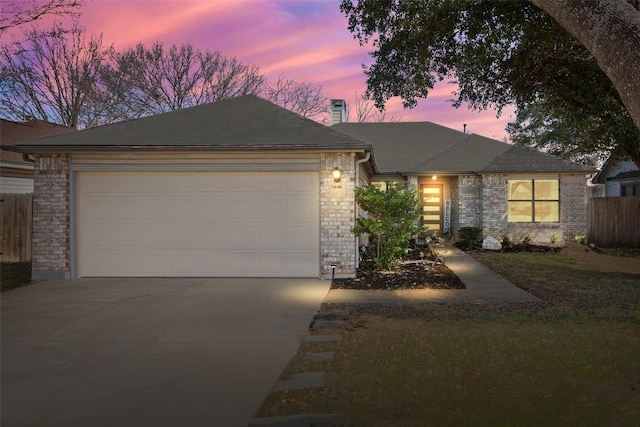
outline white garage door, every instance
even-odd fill
[[[78,277],[315,277],[319,275],[319,177],[317,172],[259,172],[253,173],[225,172],[199,173],[133,172],[79,172],[77,182],[78,194],[77,237],[78,241],[77,268]]]

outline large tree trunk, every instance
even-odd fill
[[[622,101],[634,122],[640,129],[640,11],[636,10],[630,3],[624,0],[529,0],[535,5],[550,15],[564,28],[582,43],[596,59],[600,67],[610,79],[618,92]],[[636,163],[640,168],[640,159],[634,159]]]

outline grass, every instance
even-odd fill
[[[536,426],[541,425],[640,426],[640,258],[563,252],[553,254],[523,253],[478,253],[474,256],[515,283],[543,299],[546,304],[520,305],[462,305],[428,304],[405,306],[357,305],[348,307],[352,312],[351,327],[337,332],[343,335],[342,342],[304,344],[283,374],[321,370],[327,373],[328,386],[324,388],[271,393],[260,408],[259,417],[300,413],[338,413],[345,426]],[[335,361],[318,363],[303,360],[304,354],[335,350]]]

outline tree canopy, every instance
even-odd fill
[[[517,119],[507,127],[515,142],[544,149],[581,161],[597,152],[630,157],[640,163],[640,131],[622,102],[616,88],[587,49],[546,13],[524,0],[516,1],[390,0],[386,1],[368,0],[342,0],[341,9],[349,18],[349,28],[363,45],[372,41],[374,63],[366,68],[368,94],[380,109],[390,97],[401,96],[405,107],[415,107],[419,98],[425,98],[439,80],[456,82],[459,88],[453,95],[452,104],[457,107],[465,103],[475,110],[495,108],[498,115],[506,105],[517,105]]]

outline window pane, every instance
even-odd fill
[[[559,180],[535,180],[535,200],[559,200]]]
[[[535,222],[559,222],[559,202],[536,202],[535,207]]]
[[[508,204],[508,222],[533,222],[532,207],[532,202],[514,202],[510,201]]]
[[[508,180],[508,200],[532,200],[533,196],[532,187],[532,180]]]
[[[440,212],[440,206],[438,205],[429,205],[427,206],[423,206],[423,211],[427,212]]]

